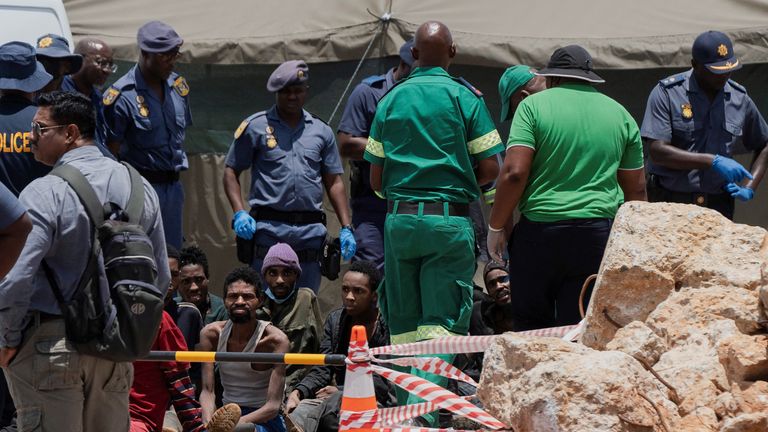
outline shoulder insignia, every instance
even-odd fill
[[[670,87],[679,84],[683,83],[685,81],[686,77],[684,73],[683,73],[671,76],[659,81],[660,84],[664,87]]]
[[[104,94],[102,100],[102,102],[104,106],[108,106],[114,103],[120,93],[120,91],[113,87],[110,87]]]
[[[483,97],[483,93],[462,77],[454,77],[454,80],[458,82],[468,88],[475,96],[479,97]]]
[[[242,121],[234,133],[234,138],[237,139],[240,137],[247,127],[250,121],[250,118],[247,119],[243,121]]]
[[[362,84],[363,83],[369,86],[373,86],[373,85],[386,80],[386,75],[374,75],[366,78],[362,80]]]
[[[181,75],[175,79],[173,85],[174,89],[180,96],[185,97],[190,93],[190,89],[185,79]]]
[[[729,78],[728,83],[733,89],[746,94],[747,92],[746,88],[740,84],[730,79]]]

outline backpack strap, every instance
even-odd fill
[[[75,167],[68,165],[59,165],[52,170],[50,174],[55,175],[65,180],[76,193],[89,216],[94,227],[100,226],[104,221],[104,208],[93,188],[83,174]]]
[[[131,192],[125,211],[128,216],[130,223],[139,225],[143,213],[145,196],[144,191],[144,185],[141,175],[129,164],[125,162],[121,162],[129,171],[131,186]]]

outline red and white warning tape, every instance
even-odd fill
[[[406,366],[415,367],[426,372],[456,380],[465,382],[475,387],[478,385],[476,381],[454,366],[447,362],[437,357],[406,357],[383,360],[385,359],[372,358],[371,360],[376,363],[393,364],[400,366]]]

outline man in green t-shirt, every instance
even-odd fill
[[[555,50],[546,68],[536,74],[546,77],[548,89],[525,98],[518,106],[512,123],[505,162],[497,184],[497,198],[490,217],[488,244],[492,258],[500,260],[506,247],[507,235],[504,228],[517,206],[523,215],[512,231],[509,258],[514,320],[517,331],[574,324],[580,321],[578,299],[582,284],[588,276],[597,273],[618,206],[625,200],[646,200],[642,145],[637,124],[621,105],[594,89],[592,84],[605,82],[592,70],[592,57],[581,46],[573,45]]]
[[[418,27],[412,52],[419,65],[408,78],[399,82],[379,103],[369,136],[364,158],[371,163],[371,185],[374,190],[383,192],[388,201],[388,212],[384,230],[386,283],[380,289],[381,310],[390,329],[391,343],[400,344],[444,336],[467,335],[472,307],[472,279],[474,271],[474,235],[467,205],[479,197],[479,185],[493,181],[498,173],[498,163],[495,155],[503,151],[501,140],[479,92],[465,81],[451,77],[446,71],[456,52],[449,29],[439,22],[427,22]],[[447,381],[430,374],[418,374],[440,385]],[[425,416],[433,426],[436,415]],[[407,402],[405,396],[399,393],[399,403]],[[443,355],[444,359],[450,361],[453,356]]]

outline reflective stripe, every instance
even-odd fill
[[[404,333],[395,335],[396,334],[390,334],[391,344],[396,345],[408,343],[417,342],[418,340],[416,331],[412,331]]]
[[[385,155],[382,143],[379,142],[370,137],[369,136],[365,151],[377,157],[381,158],[385,158]]]
[[[491,148],[496,145],[501,143],[501,139],[496,129],[480,137],[474,139],[469,142],[468,146],[470,154],[478,154]],[[369,141],[370,144],[370,138]]]
[[[493,204],[495,200],[496,188],[494,188],[490,190],[483,193],[484,202],[489,205]]]

